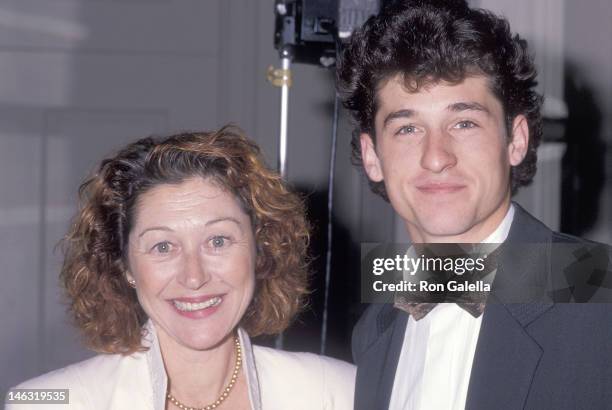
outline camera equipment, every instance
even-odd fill
[[[372,15],[378,13],[381,5],[394,0],[275,0],[275,22],[274,45],[279,52],[281,60],[281,69],[270,67],[268,71],[268,79],[273,85],[281,87],[281,112],[279,146],[279,171],[282,177],[286,178],[287,126],[289,97],[289,88],[292,82],[290,66],[292,62],[317,65],[326,68],[334,67],[343,40],[349,39],[354,30],[359,27]],[[337,94],[334,103],[328,194],[328,220],[324,302],[320,350],[321,354],[325,353],[327,337],[328,301],[330,282],[331,266],[332,224],[333,191],[339,100]],[[283,348],[283,333],[276,338],[276,348]]]
[[[275,47],[282,55],[289,55],[293,62],[320,65],[324,67],[330,67],[334,65],[337,51],[338,40],[349,38],[353,31],[364,23],[367,18],[379,11],[382,0],[277,0],[275,4],[275,34],[274,41]]]
[[[281,69],[276,69],[271,66],[268,70],[268,78],[271,83],[281,88],[281,105],[279,169],[282,176],[286,174],[286,159],[288,103],[289,88],[292,82],[290,66],[292,62],[317,65],[327,68],[334,67],[342,40],[349,38],[354,30],[362,25],[368,17],[378,12],[381,6],[394,0],[276,0],[274,8],[275,16],[275,23],[274,44],[279,53],[281,60]]]

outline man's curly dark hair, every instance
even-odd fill
[[[488,78],[491,90],[501,103],[504,110],[507,130],[510,137],[514,118],[522,113],[527,118],[529,133],[528,151],[522,163],[512,168],[511,189],[514,194],[520,186],[529,184],[536,172],[537,150],[542,134],[542,120],[540,110],[543,98],[535,91],[537,73],[532,58],[528,53],[526,40],[512,34],[507,20],[482,9],[470,9],[465,0],[402,0],[393,2],[382,10],[380,14],[367,20],[363,27],[354,33],[340,56],[337,69],[337,87],[344,105],[350,112],[356,124],[351,143],[354,165],[362,165],[359,134],[368,133],[376,144],[374,121],[377,110],[376,92],[386,80],[398,74],[403,75],[404,82],[411,91],[416,92],[424,85],[445,81],[456,84],[471,76],[483,75]],[[388,201],[384,183],[370,181],[371,189]]]

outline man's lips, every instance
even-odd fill
[[[426,194],[446,194],[458,192],[467,186],[463,184],[453,183],[426,183],[424,184],[420,184],[416,186],[419,191]]]

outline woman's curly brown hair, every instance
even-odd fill
[[[159,184],[176,184],[194,176],[209,178],[234,194],[251,218],[257,251],[255,270],[256,286],[254,297],[240,324],[252,335],[273,334],[283,331],[302,307],[307,290],[308,272],[306,258],[309,234],[302,200],[286,188],[280,176],[266,167],[256,144],[248,140],[239,128],[227,126],[215,132],[184,133],[162,138],[145,138],[130,144],[113,157],[102,161],[97,172],[82,184],[79,191],[81,206],[63,243],[65,258],[60,277],[69,299],[69,309],[82,332],[88,347],[99,352],[128,354],[141,349],[142,326],[147,318],[125,276],[128,237],[134,218],[135,205],[139,196]]]

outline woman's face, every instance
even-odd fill
[[[155,324],[161,339],[197,350],[204,350],[215,346],[225,339],[240,321],[252,298],[254,288],[255,244],[250,218],[243,210],[234,196],[210,180],[199,177],[194,177],[178,184],[162,184],[151,189],[138,198],[133,226],[129,235],[128,256],[129,269],[128,277],[135,279],[138,298],[143,309]]]

